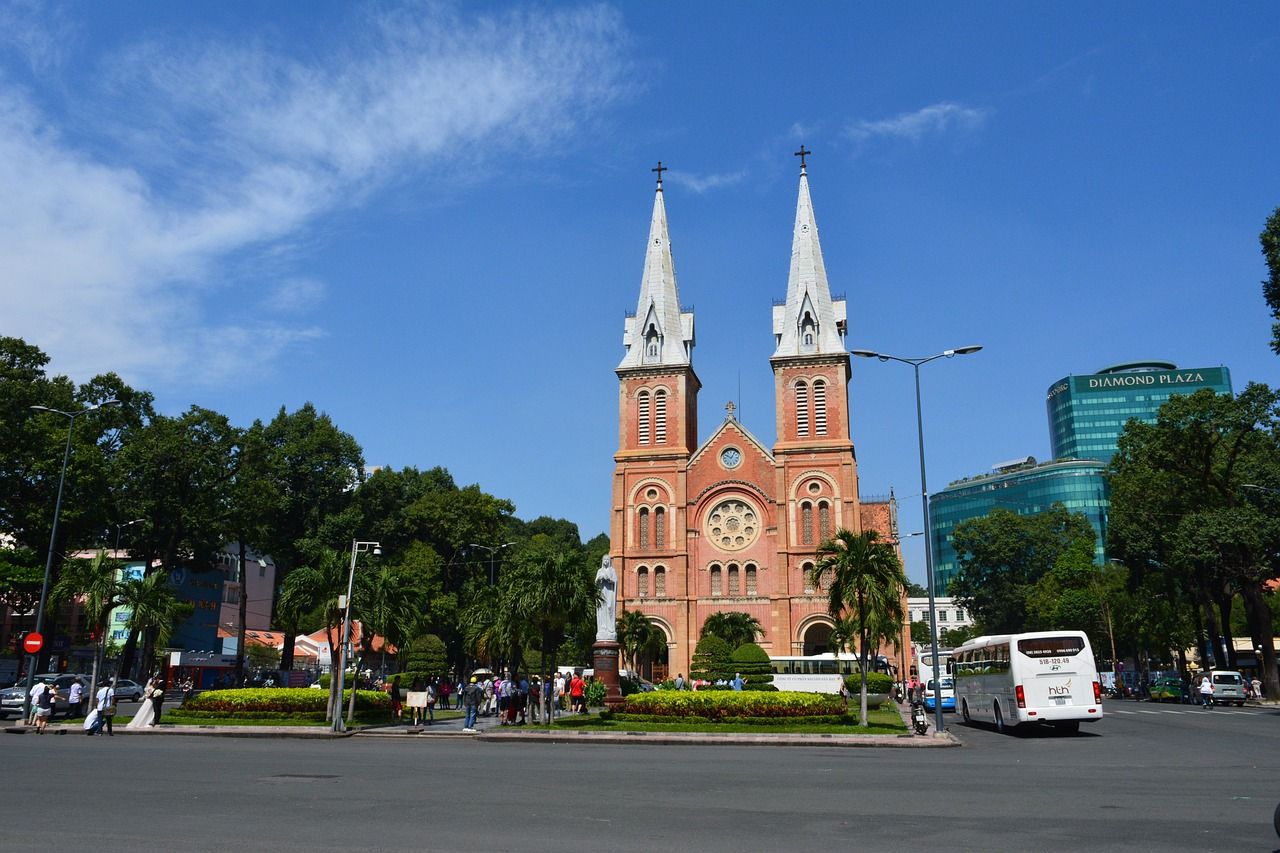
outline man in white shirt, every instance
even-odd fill
[[[84,684],[78,677],[72,684],[69,689],[69,694],[68,698],[69,706],[68,717],[79,717],[83,715],[82,710],[82,705],[84,689]]]
[[[34,725],[38,710],[40,697],[44,692],[48,690],[48,684],[41,682],[37,682],[31,689],[29,694],[30,700],[30,714],[26,724],[30,725]]]
[[[92,727],[85,732],[89,735],[100,733],[105,723],[108,736],[113,736],[112,723],[115,710],[115,695],[112,682],[107,682],[97,691],[95,707],[97,711],[97,717]]]

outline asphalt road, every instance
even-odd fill
[[[354,738],[335,741],[127,736],[115,737],[0,735],[0,763],[8,780],[6,850],[90,849],[243,850],[335,850],[368,849],[521,851],[554,850],[828,851],[854,849],[978,851],[1173,850],[1271,851],[1280,847],[1270,823],[1280,794],[1280,710],[1200,709],[1109,701],[1106,718],[1075,736],[1000,736],[990,730],[956,727],[964,748],[931,750],[485,743],[471,740]]]

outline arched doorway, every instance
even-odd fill
[[[830,639],[832,630],[832,626],[824,622],[814,622],[803,632],[803,654],[807,656],[827,653],[832,651]]]

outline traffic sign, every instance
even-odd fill
[[[36,654],[40,652],[43,647],[43,638],[41,634],[33,631],[27,634],[23,640],[23,647],[25,652],[29,654]]]

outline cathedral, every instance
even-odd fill
[[[651,672],[654,680],[690,672],[690,661],[706,617],[719,611],[741,611],[755,616],[765,632],[759,644],[772,656],[827,653],[832,625],[822,590],[813,588],[809,576],[818,543],[838,529],[877,530],[889,543],[899,543],[894,498],[867,500],[860,498],[848,399],[850,372],[845,301],[831,298],[802,155],[786,301],[772,308],[776,443],[768,449],[735,417],[732,403],[708,438],[698,443],[698,378],[693,365],[694,316],[681,308],[670,242],[660,170],[636,312],[624,319],[624,355],[616,370],[619,381],[619,442],[612,488],[611,554],[619,576],[619,609],[643,611],[666,635],[668,651]],[[896,664],[902,650],[885,650]]]

